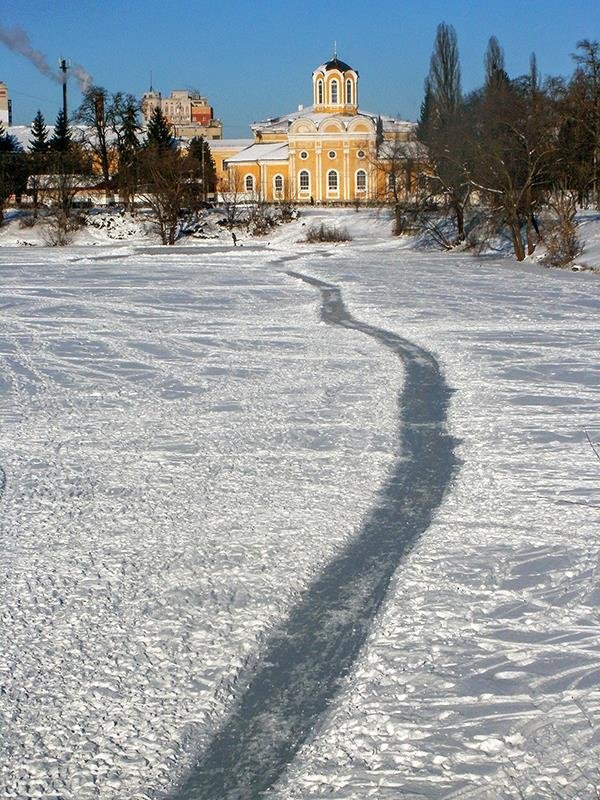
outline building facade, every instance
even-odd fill
[[[12,114],[11,101],[9,97],[7,84],[0,82],[0,123],[6,127],[12,124]]]
[[[184,90],[175,90],[167,97],[163,98],[160,92],[151,89],[143,95],[141,105],[143,118],[146,125],[155,107],[160,107],[164,116],[173,127],[175,137],[182,139],[191,139],[197,136],[203,136],[206,140],[222,139],[223,134],[221,121],[214,118],[213,110],[207,98],[197,93]]]
[[[294,113],[252,124],[253,139],[249,144],[223,159],[215,158],[222,191],[236,191],[246,196],[272,202],[288,199],[302,203],[331,203],[372,202],[384,198],[389,192],[389,171],[386,167],[393,150],[415,147],[415,124],[360,111],[358,101],[358,72],[336,57],[320,66],[312,74],[313,105],[306,108],[301,106]]]

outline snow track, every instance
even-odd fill
[[[260,662],[232,714],[217,733],[179,793],[176,800],[252,800],[275,783],[322,716],[354,662],[383,599],[390,580],[404,553],[428,526],[455,471],[454,441],[446,432],[446,415],[450,391],[432,354],[397,335],[354,319],[346,310],[338,287],[292,271],[289,275],[319,288],[322,296],[322,321],[370,336],[403,359],[406,380],[399,398],[400,436],[398,458],[372,512],[365,521],[359,535],[321,572],[264,647]]]

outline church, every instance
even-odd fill
[[[415,124],[364,112],[359,109],[358,72],[334,54],[333,58],[315,69],[312,75],[313,105],[276,118],[271,118],[252,125],[253,140],[246,143],[210,142],[216,164],[221,194],[232,191],[245,198],[273,202],[288,200],[299,203],[334,203],[371,202],[385,199],[390,190],[390,172],[386,165],[392,151],[400,142],[409,150],[415,147]]]

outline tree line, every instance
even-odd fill
[[[600,44],[586,39],[578,42],[573,58],[575,67],[570,78],[541,77],[534,54],[527,74],[511,78],[506,71],[503,49],[495,36],[490,39],[484,57],[484,81],[481,87],[465,95],[462,90],[460,61],[456,33],[452,26],[441,22],[437,29],[416,136],[428,152],[421,199],[441,201],[443,210],[454,225],[452,235],[438,229],[440,242],[448,247],[464,242],[484,211],[487,221],[509,230],[515,257],[520,260],[533,253],[541,238],[558,262],[568,263],[577,249],[574,220],[577,206],[600,205]],[[542,215],[552,222],[546,233],[542,229]]]
[[[186,149],[179,147],[170,125],[159,107],[155,107],[144,132],[140,123],[140,106],[134,96],[120,92],[110,94],[102,87],[92,86],[85,93],[81,104],[70,121],[60,110],[51,136],[41,111],[37,112],[32,124],[27,151],[0,125],[0,225],[6,200],[13,195],[20,197],[27,192],[31,197],[36,218],[42,197],[50,197],[62,227],[68,228],[77,194],[85,186],[104,191],[107,203],[113,203],[116,194],[125,209],[134,213],[136,196],[150,207],[162,241],[166,244],[174,244],[182,213],[197,211],[215,189],[216,171],[209,145],[203,137],[193,138]]]

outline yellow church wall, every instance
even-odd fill
[[[287,138],[287,133],[283,132],[279,133],[267,133],[258,131],[255,135],[255,141],[258,143],[281,142],[286,142],[288,137]]]

